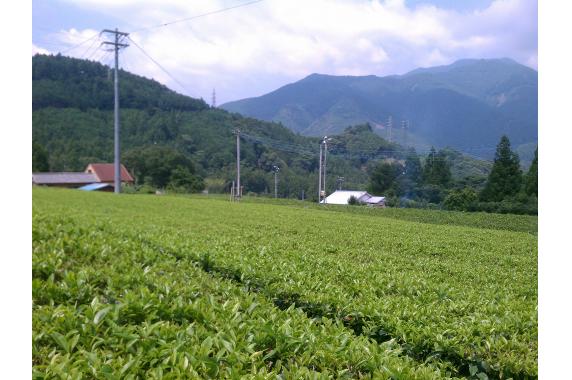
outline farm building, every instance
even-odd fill
[[[84,172],[60,172],[32,173],[32,185],[52,186],[72,188],[86,188],[83,190],[96,190],[105,191],[113,188],[114,178],[114,164],[106,163],[92,163],[87,166]],[[125,167],[121,164],[121,182],[124,184],[132,184],[134,179]],[[108,186],[94,186],[100,184],[105,184]]]
[[[94,174],[79,172],[48,172],[44,173],[32,173],[32,183],[36,185],[53,186],[75,188],[93,183],[98,182],[96,177]]]
[[[349,200],[352,196],[356,198],[360,203],[366,204],[370,206],[381,207],[385,207],[385,197],[379,196],[373,196],[365,191],[344,191],[338,190],[328,196],[322,203],[330,204],[345,205],[349,204]]]
[[[97,178],[99,183],[107,183],[114,184],[114,164],[106,163],[91,163],[86,167],[85,172],[86,173],[94,174]],[[121,182],[129,184],[135,183],[133,178],[124,165],[121,165]]]

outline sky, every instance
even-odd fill
[[[416,68],[449,64],[463,58],[511,58],[520,63],[538,69],[538,5],[534,0],[254,0],[35,0],[32,4],[32,54],[60,54],[113,64],[113,55],[99,46],[108,37],[99,34],[100,30],[117,28],[130,34],[130,46],[120,52],[120,66],[133,73],[157,80],[175,91],[210,102],[215,88],[217,105],[234,100],[262,95],[314,73],[337,75],[383,75],[402,74]],[[232,7],[236,8],[216,13],[211,12]]]

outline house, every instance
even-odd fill
[[[374,207],[385,207],[385,197],[379,196],[373,196],[365,191],[346,191],[338,190],[331,194],[323,201],[320,203],[343,205],[349,204],[349,200],[352,196],[355,197],[358,202]]]
[[[110,185],[113,190],[114,180],[114,164],[100,163],[91,163],[86,168],[84,172],[58,172],[32,173],[32,185],[53,186],[71,188],[81,188],[90,191],[96,190],[103,191],[109,191]],[[121,165],[121,182],[124,184],[134,184],[134,179],[123,165]],[[97,186],[105,183],[106,186]]]
[[[114,164],[110,163],[90,163],[86,168],[84,172],[87,173],[94,174],[98,180],[95,182],[103,183],[107,183],[114,184]],[[134,180],[130,173],[127,170],[124,165],[121,164],[121,183],[133,184]]]
[[[36,185],[65,187],[70,188],[75,188],[97,182],[97,178],[94,174],[79,172],[48,172],[44,173],[32,173],[32,183]]]

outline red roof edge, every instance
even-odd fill
[[[92,172],[99,180],[99,182],[113,182],[115,173],[114,164],[110,163],[91,163],[86,167],[85,172]],[[121,164],[121,182],[134,182],[133,178],[129,172],[123,164]]]

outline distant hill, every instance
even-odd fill
[[[451,65],[417,69],[400,76],[336,76],[313,74],[299,81],[282,87],[266,95],[222,104],[223,109],[260,119],[279,122],[294,131],[304,135],[317,136],[339,133],[349,126],[368,122],[373,125],[377,133],[394,141],[424,149],[432,145],[439,147],[449,146],[482,157],[491,157],[502,134],[507,134],[515,147],[525,144],[534,144],[537,140],[537,103],[538,77],[537,72],[510,59],[459,60]],[[409,128],[403,131],[402,120],[409,120]],[[387,128],[388,118],[392,117],[392,131]]]
[[[272,165],[280,166],[280,195],[284,197],[298,197],[303,189],[308,199],[316,196],[318,164],[319,138],[300,135],[277,123],[263,121],[210,107],[202,99],[195,99],[179,94],[152,80],[121,71],[120,90],[122,151],[124,155],[143,147],[162,146],[173,148],[189,158],[212,191],[220,191],[227,189],[235,174],[235,138],[232,131],[238,127],[242,132],[241,154],[242,178],[245,192],[268,193],[273,189]],[[69,171],[82,170],[89,162],[113,162],[113,75],[109,68],[99,63],[59,56],[36,55],[32,59],[33,81],[32,108],[32,132],[34,144],[47,152],[50,171]],[[333,191],[338,177],[345,177],[344,189],[365,189],[369,179],[368,168],[380,160],[403,160],[406,153],[404,147],[375,133],[373,125],[365,124],[346,128],[331,137],[328,159],[328,188]],[[451,151],[449,155],[455,179],[473,176],[482,177],[488,175],[488,164]]]
[[[137,148],[157,145],[171,147],[191,159],[200,175],[207,180],[208,187],[219,192],[235,178],[235,144],[234,129],[240,128],[243,134],[241,149],[243,182],[246,192],[264,193],[273,189],[272,165],[281,166],[281,196],[298,196],[303,189],[307,197],[311,197],[317,184],[318,150],[318,139],[299,135],[276,123],[262,121],[210,107],[202,99],[195,99],[179,94],[152,80],[121,71],[120,90],[122,151],[124,155]],[[113,73],[108,67],[95,62],[60,56],[35,55],[32,59],[32,127],[33,141],[47,151],[50,170],[55,171],[68,171],[83,170],[89,162],[113,162]],[[375,150],[376,155],[360,160],[349,159],[345,156],[329,155],[329,187],[333,188],[338,175],[346,177],[348,187],[365,188],[368,178],[364,166],[368,161],[390,157],[399,157],[402,148],[364,130],[359,136],[338,136],[337,141],[343,144],[351,140],[347,149],[341,153],[355,153],[364,149]]]

